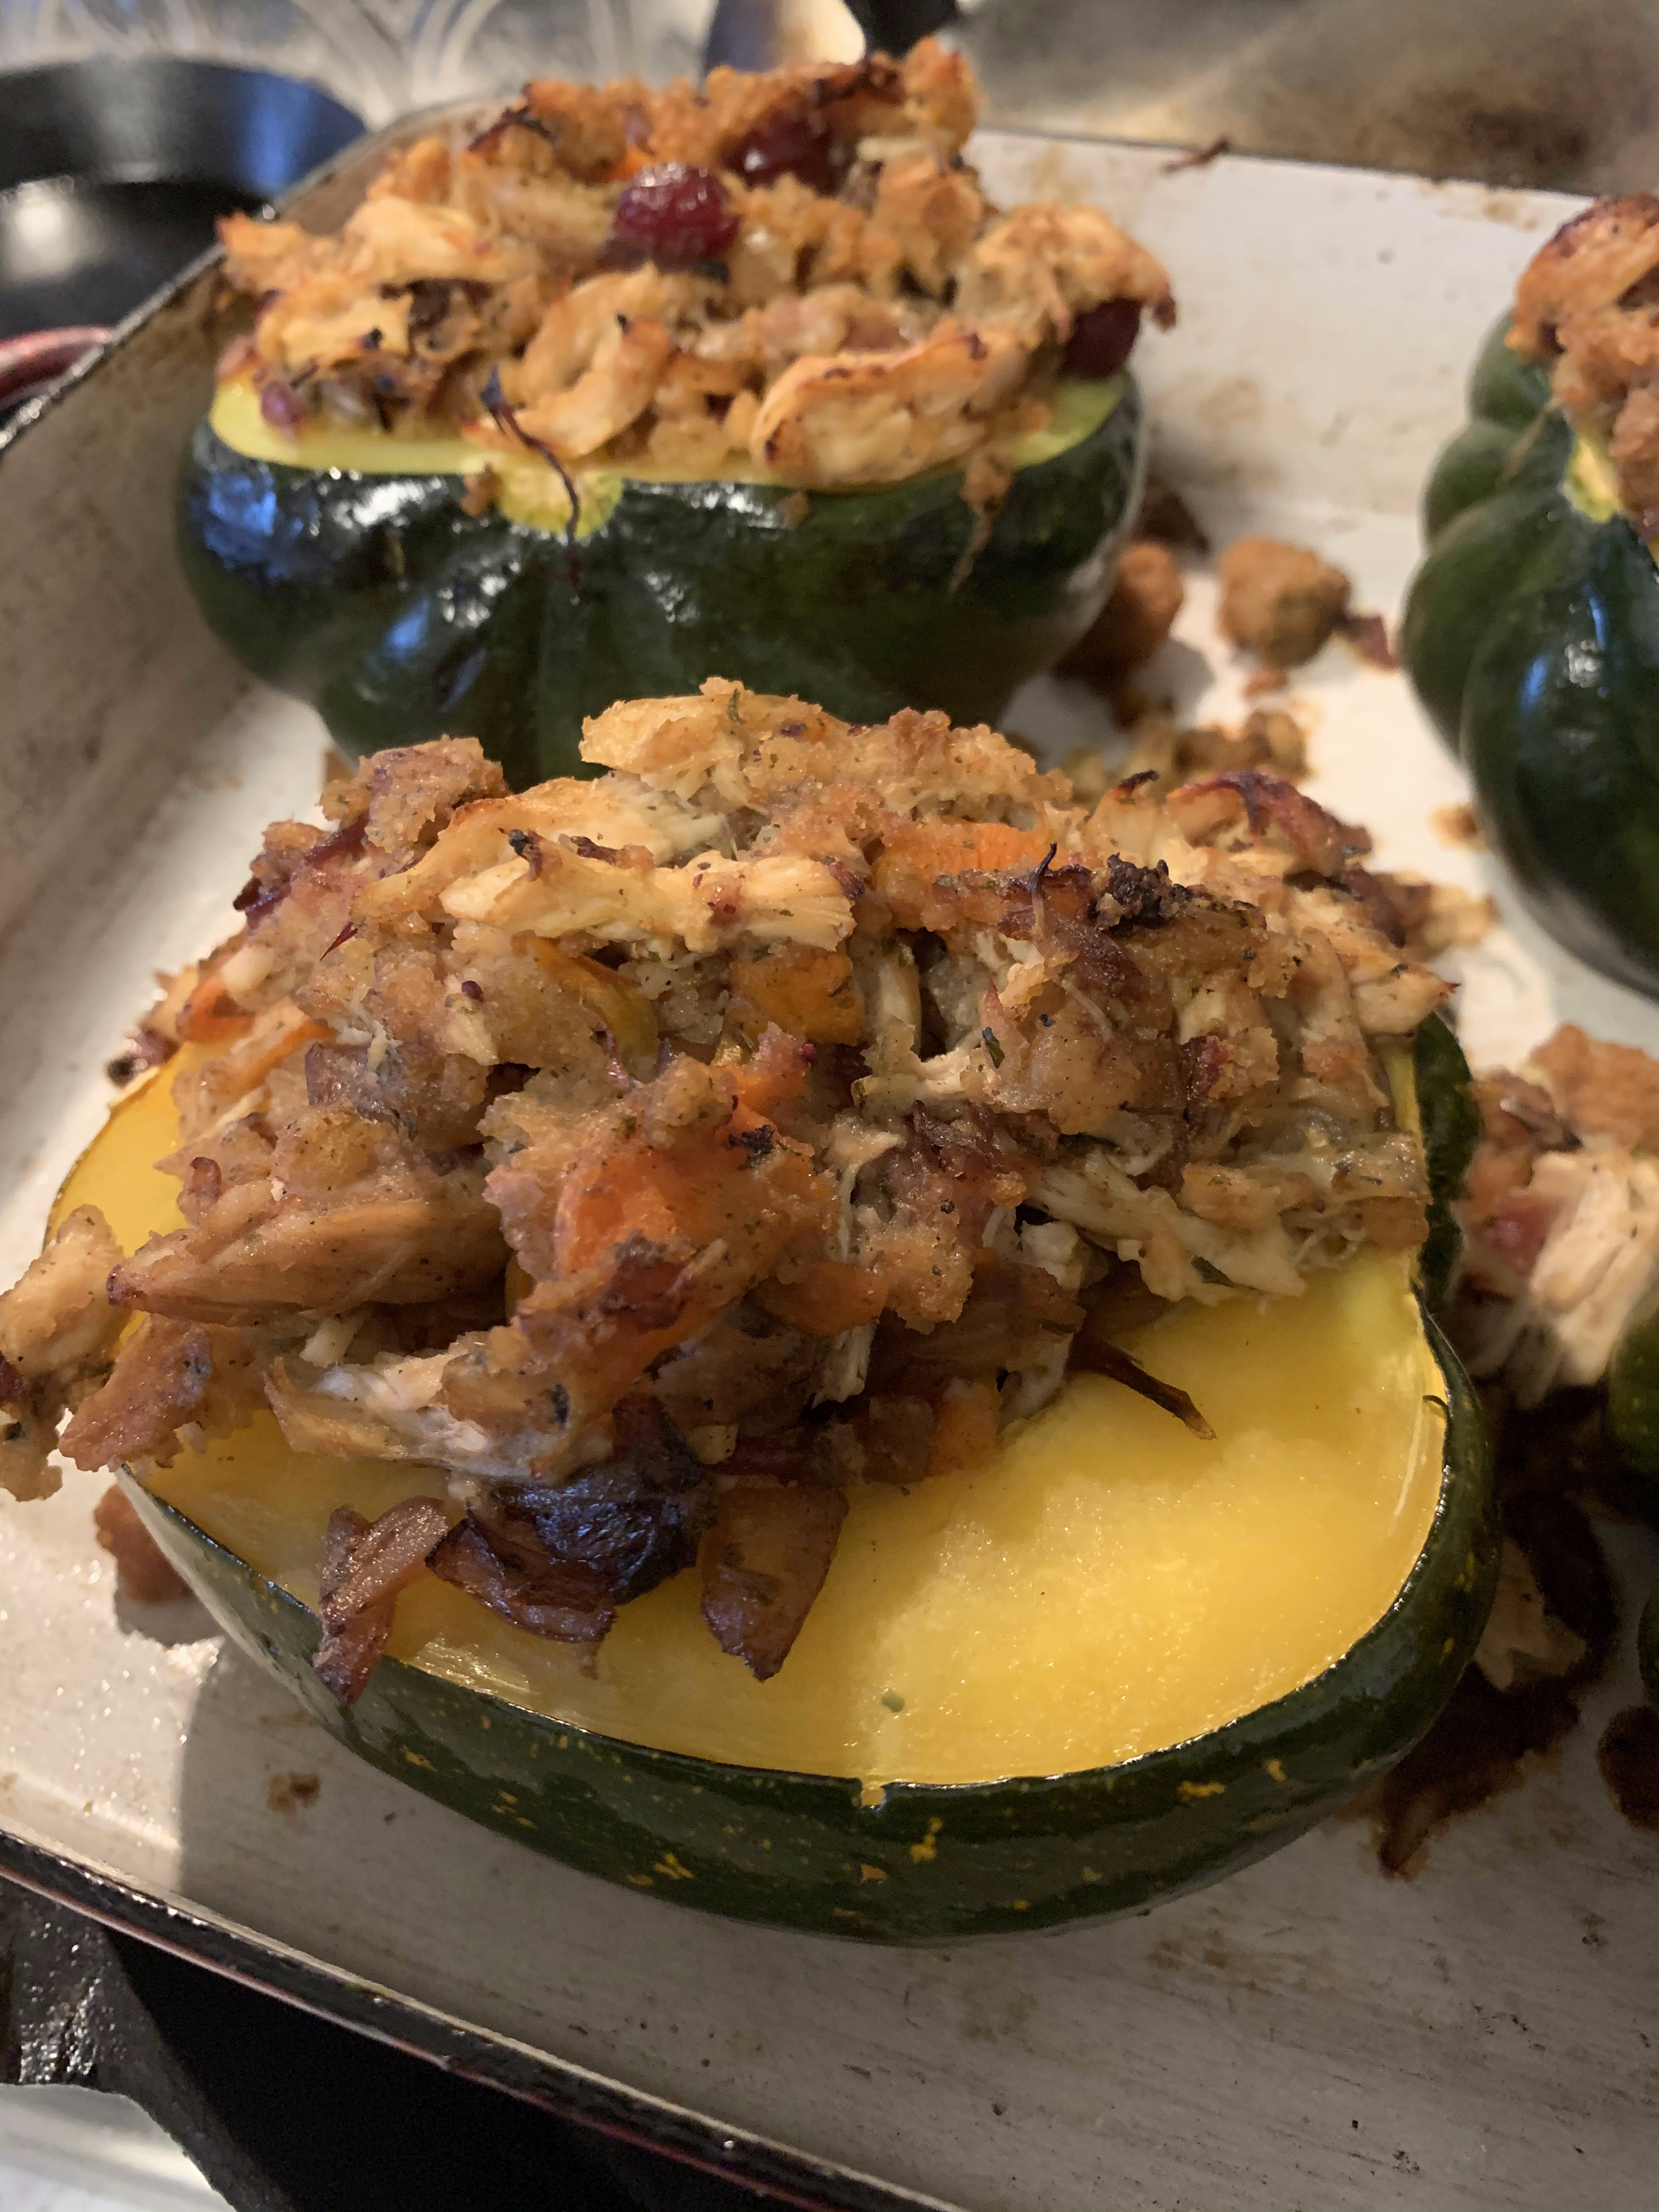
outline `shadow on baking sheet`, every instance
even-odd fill
[[[557,2028],[561,1925],[590,1898],[597,1907],[612,1895],[605,1884],[551,1864],[390,1780],[341,1748],[276,1682],[224,1644],[204,1678],[185,1748],[179,1816],[182,1893],[301,1952],[465,2019],[489,2018],[493,1990],[508,1992],[522,2023],[526,1959],[544,1960],[551,2043],[569,2041]],[[259,2154],[283,2179],[295,2212],[380,2212],[440,2203],[449,2212],[494,2212],[530,2203],[597,2212],[742,2212],[765,2200],[749,2189],[569,2121],[504,2092],[309,2020],[300,2064],[330,2112],[329,2130],[347,2129],[350,2187],[319,2131],[284,2125],[271,2133],[259,2111],[236,2094],[237,2062],[225,2060],[227,2123],[256,2139]],[[653,1942],[658,1908],[630,1898],[643,1943]],[[286,2017],[289,2008],[250,1996],[263,2013]],[[321,2109],[308,2090],[292,2110]],[[377,2160],[382,2177],[363,2193]],[[348,2004],[346,2017],[376,2008]]]

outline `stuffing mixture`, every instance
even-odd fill
[[[1517,286],[1510,344],[1526,360],[1549,367],[1555,398],[1577,429],[1605,449],[1613,471],[1620,503],[1644,537],[1659,535],[1659,197],[1641,193],[1602,198],[1559,228],[1528,264]]]
[[[1258,534],[1237,538],[1222,554],[1218,565],[1219,627],[1233,643],[1254,653],[1272,669],[1287,670],[1310,661],[1333,635],[1348,609],[1352,585],[1346,574],[1308,548]]]
[[[628,1599],[700,1561],[710,1630],[763,1678],[780,1666],[826,1573],[853,1484],[910,1482],[983,1458],[1005,1425],[1042,1408],[1078,1365],[1116,1376],[1201,1428],[1201,1411],[1140,1372],[1114,1339],[1170,1304],[1289,1295],[1363,1245],[1411,1252],[1425,1232],[1421,1148],[1395,1120],[1382,1055],[1443,1000],[1448,988],[1406,950],[1390,885],[1357,864],[1367,841],[1270,772],[1234,769],[1172,788],[1133,775],[1087,806],[1000,736],[909,710],[869,728],[713,679],[696,696],[618,704],[587,724],[583,754],[603,775],[512,794],[470,739],[382,752],[325,794],[331,827],[276,823],[240,900],[243,928],[172,987],[148,1027],[185,1041],[169,1077],[179,1111],[179,1226],[124,1255],[94,1208],[76,1211],[0,1308],[1,1480],[25,1497],[55,1486],[52,1446],[85,1468],[161,1465],[269,1404],[296,1449],[417,1463],[433,1487],[373,1523],[336,1514],[324,1576],[322,1673],[346,1697],[362,1690],[408,1580],[436,1573],[532,1632],[593,1646]]]
[[[981,496],[992,495],[1012,440],[1045,424],[1058,379],[1115,374],[1133,346],[1144,309],[1167,327],[1175,313],[1165,271],[1097,208],[1041,202],[1003,215],[987,201],[961,151],[978,118],[978,89],[963,59],[925,40],[905,58],[745,74],[717,69],[702,87],[535,82],[479,136],[431,135],[393,156],[337,235],[236,215],[222,224],[229,283],[258,304],[252,335],[234,342],[220,373],[252,377],[267,422],[290,434],[313,420],[411,434],[462,426],[485,446],[538,449],[562,465],[611,465],[688,475],[756,472],[807,488],[890,483],[933,465],[982,456]]]
[[[1152,538],[1137,538],[1123,550],[1111,593],[1096,622],[1060,665],[1061,673],[1081,676],[1109,691],[1152,658],[1164,645],[1185,601],[1185,587],[1179,563],[1170,547]]]
[[[1465,1240],[1455,1335],[1473,1374],[1503,1375],[1522,1407],[1536,1405],[1552,1388],[1598,1383],[1634,1310],[1659,1270],[1659,1064],[1637,1048],[1591,1039],[1571,1024],[1555,1031],[1518,1073],[1501,1070],[1481,1077],[1476,1085],[1483,1134],[1456,1209]]]

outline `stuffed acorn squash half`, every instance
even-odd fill
[[[1272,776],[1224,773],[1161,797],[1135,778],[1088,810],[1003,739],[913,712],[855,730],[812,707],[712,682],[697,696],[617,705],[587,727],[597,777],[509,794],[475,743],[449,740],[380,754],[325,798],[332,827],[274,824],[244,897],[244,928],[171,987],[151,1025],[180,1048],[122,1103],[62,1194],[52,1243],[0,1308],[9,1421],[0,1473],[23,1496],[53,1486],[52,1443],[82,1466],[118,1468],[154,1537],[234,1637],[364,1758],[479,1820],[589,1872],[713,1911],[833,1935],[928,1941],[1115,1913],[1227,1872],[1297,1835],[1425,1729],[1479,1640],[1496,1571],[1489,1472],[1478,1410],[1414,1284],[1417,1255],[1466,1158],[1466,1072],[1437,1011],[1444,989],[1375,925],[1382,886],[1353,865],[1359,837]]]
[[[1649,296],[1659,268],[1659,199],[1638,196],[1598,202],[1549,240],[1521,277],[1513,315],[1491,334],[1470,380],[1470,422],[1443,454],[1425,497],[1425,557],[1413,584],[1401,631],[1401,653],[1430,719],[1468,764],[1482,823],[1539,921],[1559,942],[1604,972],[1650,994],[1659,991],[1659,586],[1650,545],[1659,530],[1659,411],[1653,397],[1659,337]]]
[[[849,720],[879,720],[906,704],[992,721],[1018,684],[1060,659],[1099,614],[1139,501],[1146,428],[1127,362],[1145,308],[1167,324],[1174,312],[1164,270],[1097,209],[1042,204],[999,213],[961,156],[977,106],[967,64],[926,40],[904,62],[712,76],[703,88],[538,82],[470,144],[434,135],[394,156],[336,237],[237,216],[222,226],[229,283],[258,304],[252,329],[225,354],[216,398],[184,460],[178,520],[185,568],[210,623],[253,673],[314,705],[349,756],[443,732],[476,735],[516,785],[577,769],[581,718],[641,690],[687,691],[714,673],[813,697]]]

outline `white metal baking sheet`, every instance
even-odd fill
[[[1637,1693],[1632,1675],[1605,1682],[1558,1763],[1440,1839],[1416,1881],[1384,1881],[1355,1826],[1333,1823],[1225,1885],[1115,1925],[933,1951],[880,1951],[737,1926],[557,1869],[355,1763],[181,1608],[163,1645],[125,1620],[88,1522],[98,1481],[73,1476],[53,1503],[0,1511],[0,1820],[9,1833],[541,2054],[969,2212],[1065,2212],[1105,2204],[1221,2212],[1512,2207],[1538,2212],[1595,2198],[1612,2212],[1652,2203],[1659,1842],[1618,1820],[1593,1764],[1600,1722]],[[1416,551],[1415,497],[1435,450],[1458,422],[1465,366],[1522,263],[1569,205],[1550,197],[1231,158],[1172,173],[1158,150],[987,133],[979,155],[999,198],[1074,192],[1109,205],[1169,263],[1183,306],[1180,328],[1139,349],[1163,462],[1219,540],[1248,524],[1312,542],[1353,574],[1360,605],[1394,612]],[[149,972],[210,942],[264,821],[314,799],[322,738],[308,713],[240,685],[160,571],[144,586],[173,631],[131,714],[149,716],[141,747],[116,696],[99,726],[120,773],[53,775],[37,744],[23,805],[55,857],[11,928],[0,967],[0,1266],[9,1276],[35,1246],[52,1189],[103,1112],[101,1066],[144,998]],[[1316,729],[1316,794],[1377,832],[1379,860],[1497,892],[1505,925],[1464,960],[1464,1030],[1479,1057],[1512,1056],[1568,1015],[1597,1032],[1659,1048],[1659,1008],[1591,975],[1516,917],[1485,856],[1443,843],[1429,818],[1463,789],[1394,676],[1331,647],[1291,690]],[[1239,673],[1217,641],[1200,579],[1159,672],[1186,700],[1237,712]],[[1047,683],[1022,696],[1008,721],[1058,750],[1103,726],[1088,694]],[[1659,1569],[1656,1540],[1632,1528],[1613,1547],[1637,1588]],[[308,1810],[271,1810],[273,1777],[319,1776]],[[67,725],[88,672],[70,651],[62,667]],[[149,441],[176,434],[180,408],[152,404]],[[147,449],[137,464],[161,482],[167,457]]]

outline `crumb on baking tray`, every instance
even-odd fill
[[[1375,612],[1350,612],[1341,615],[1336,625],[1336,632],[1364,664],[1382,672],[1396,671],[1401,665],[1383,617]]]
[[[1164,164],[1163,174],[1170,175],[1207,167],[1218,158],[1232,150],[1232,141],[1226,134],[1219,134],[1204,145],[1188,149]]]
[[[1136,540],[1152,540],[1178,551],[1207,554],[1212,542],[1182,494],[1154,468],[1147,475],[1133,532]]]
[[[1313,658],[1330,638],[1348,608],[1352,586],[1346,574],[1310,549],[1253,533],[1235,540],[1221,555],[1217,571],[1222,592],[1218,619],[1224,634],[1235,644],[1255,654],[1275,670],[1298,666]]]
[[[1597,1745],[1597,1763],[1603,1782],[1618,1810],[1631,1825],[1650,1832],[1659,1832],[1659,1712],[1644,1702],[1622,1709],[1607,1723]]]
[[[1164,643],[1185,599],[1185,588],[1178,562],[1168,547],[1147,539],[1133,542],[1125,550],[1111,593],[1096,623],[1060,664],[1060,671],[1107,688],[1151,659]]]
[[[1242,686],[1243,695],[1248,700],[1262,697],[1284,691],[1288,683],[1288,671],[1269,665],[1257,667],[1246,677]]]
[[[317,1802],[320,1793],[320,1778],[313,1772],[277,1772],[270,1778],[267,1784],[266,1802],[270,1811],[285,1815],[291,1815],[308,1808]]]
[[[1485,849],[1485,841],[1472,806],[1467,800],[1443,806],[1434,811],[1430,817],[1431,823],[1437,836],[1444,842],[1454,847],[1476,850]]]
[[[186,1586],[144,1527],[135,1508],[118,1485],[110,1486],[94,1509],[93,1519],[96,1541],[114,1559],[118,1589],[125,1597],[143,1603],[162,1603],[185,1596]]]

